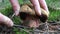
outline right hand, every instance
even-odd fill
[[[33,5],[35,9],[36,14],[40,16],[41,14],[41,6],[45,11],[46,9],[46,11],[49,15],[49,11],[46,3],[45,0],[30,0]],[[18,15],[20,10],[20,6],[18,2],[18,0],[10,0],[12,6],[16,16]]]

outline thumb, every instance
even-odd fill
[[[9,18],[0,13],[0,23],[7,25],[8,27],[12,27],[14,25],[12,20]]]

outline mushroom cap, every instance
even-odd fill
[[[44,22],[48,19],[49,15],[49,12],[48,12],[41,8],[41,11],[42,15],[40,16],[36,14],[34,8],[32,7],[34,6],[29,4],[25,4],[21,6],[20,15],[20,16],[23,21],[26,17],[28,15],[38,18],[43,22]]]

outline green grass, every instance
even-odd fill
[[[48,20],[52,20],[50,21],[60,19],[60,10],[55,10],[51,9],[53,10],[50,9],[50,15]]]
[[[59,6],[60,2],[59,3],[60,0],[46,0],[48,6],[52,8],[56,9],[60,8],[60,4]]]
[[[0,3],[0,12],[5,15],[9,17],[11,17],[11,16],[13,13],[12,7],[8,0],[7,0],[3,3]],[[19,31],[18,28],[14,28],[13,32],[14,30],[16,34],[29,34],[24,31]],[[15,24],[20,24],[20,17],[18,16],[17,18],[16,16],[12,19]],[[22,0],[18,0],[20,1],[19,4],[23,4]]]
[[[0,3],[1,7],[0,5],[1,9],[0,7],[0,12],[9,17],[13,14],[13,11],[11,5],[8,1],[9,0],[5,0],[7,1],[3,3],[4,4]],[[49,6],[50,15],[48,19],[49,21],[52,20],[60,19],[60,10],[55,10],[50,7]],[[13,20],[15,24],[20,24],[20,17],[16,17],[16,16],[11,20]],[[16,34],[29,34],[23,31],[17,32],[19,30],[16,28],[13,30],[16,31]],[[19,0],[19,4],[23,4],[24,3],[23,0]],[[53,2],[51,1],[49,2],[47,1],[48,6],[50,2]],[[54,0],[54,1],[55,1],[56,0]],[[60,6],[60,5],[59,4],[59,6]]]
[[[49,8],[50,13],[49,20],[55,20],[60,19],[59,16],[60,18],[60,9],[57,8],[60,8],[60,4],[59,6],[60,1],[59,3],[60,0],[47,0],[46,1]]]

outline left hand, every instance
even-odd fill
[[[8,27],[12,27],[14,25],[12,20],[6,16],[1,13],[0,14],[0,25],[3,24],[7,25]]]
[[[18,0],[10,0],[10,2],[13,8],[15,14],[17,17],[20,11],[20,4],[19,6]]]

